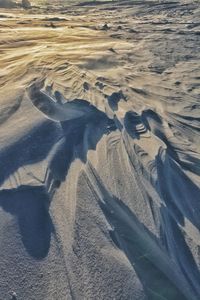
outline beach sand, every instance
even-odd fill
[[[35,6],[30,10],[1,8],[0,17],[0,299],[41,300],[112,300],[162,300],[200,300],[200,94],[200,9],[198,1],[146,1],[92,2]]]

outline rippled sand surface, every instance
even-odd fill
[[[41,300],[111,300],[160,300],[200,300],[200,94],[200,7],[197,1],[143,1],[73,4],[67,6],[35,7],[30,10],[14,9],[0,9],[0,260],[0,299]]]

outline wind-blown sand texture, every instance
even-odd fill
[[[196,300],[200,299],[200,101],[200,6],[198,1],[142,1],[97,2],[43,7],[34,7],[30,10],[14,9],[1,9],[0,14],[0,261],[0,299],[41,300],[108,300],[112,299],[119,300]]]

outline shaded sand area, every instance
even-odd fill
[[[0,299],[41,300],[108,300],[112,299],[119,300],[196,300],[200,299],[200,84],[200,9],[198,1],[129,1],[97,3],[90,3],[33,8],[26,11],[19,9],[0,9],[0,261]]]

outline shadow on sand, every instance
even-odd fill
[[[175,300],[180,299],[184,300],[189,299],[188,296],[192,289],[190,299],[198,299],[193,297],[194,294],[198,295],[196,288],[199,277],[199,272],[191,252],[184,239],[176,223],[170,217],[168,211],[162,207],[162,214],[166,213],[169,218],[169,223],[164,225],[171,228],[171,234],[168,238],[174,241],[172,251],[176,250],[177,244],[180,241],[181,254],[175,253],[174,256],[175,259],[181,255],[181,259],[173,265],[171,259],[166,253],[167,253],[158,242],[155,236],[141,223],[133,212],[120,200],[113,196],[108,198],[104,198],[104,203],[100,201],[100,206],[106,217],[113,229],[110,233],[111,238],[118,248],[120,248],[125,253],[137,274],[144,288],[146,293],[151,300],[166,299]],[[184,283],[182,282],[187,282],[191,276],[194,277],[190,287],[182,288]],[[178,269],[179,265],[184,276],[180,275],[180,270],[176,275],[172,268]],[[186,275],[188,271],[190,274]]]
[[[74,160],[79,159],[84,163],[87,161],[87,152],[92,149],[95,150],[98,142],[104,134],[109,134],[111,131],[116,129],[114,121],[109,119],[106,114],[96,109],[81,118],[58,123],[51,121],[47,121],[39,125],[18,141],[0,152],[0,168],[1,166],[0,185],[21,167],[39,162],[48,158],[48,165],[44,180],[38,179],[32,174],[33,178],[39,183],[39,186],[25,186],[21,183],[13,189],[0,191],[0,205],[2,209],[12,214],[17,216],[22,241],[28,253],[36,259],[42,259],[48,254],[53,227],[50,216],[48,211],[48,207],[56,190],[65,179],[71,164]]]
[[[10,190],[4,190],[0,192],[0,207],[7,212],[17,217],[20,232],[23,244],[29,254],[33,257],[37,259],[41,259],[45,257],[48,253],[50,245],[51,238],[51,234],[53,231],[53,225],[47,208],[48,200],[49,202],[48,196],[43,187],[23,186],[18,187],[18,188]]]
[[[143,286],[146,293],[151,300],[168,299],[172,300],[183,299],[198,299],[199,292],[199,283],[200,276],[197,265],[189,248],[185,240],[184,235],[178,224],[171,215],[168,207],[161,205],[159,213],[161,225],[160,232],[160,236],[155,236],[138,218],[123,201],[108,192],[92,165],[90,165],[87,174],[90,184],[91,189],[95,194],[98,200],[100,206],[107,220],[112,228],[110,235],[115,245],[125,253],[137,274]]]

